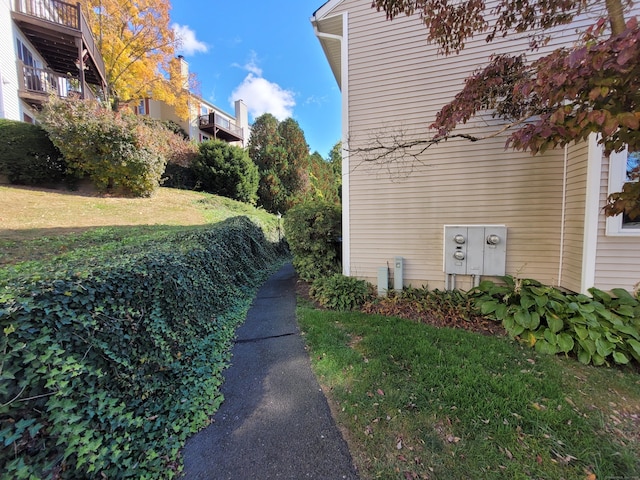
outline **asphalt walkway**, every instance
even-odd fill
[[[358,479],[347,446],[334,422],[326,400],[311,370],[308,356],[296,322],[295,311],[296,304],[295,273],[290,263],[270,277],[258,292],[244,324],[238,329],[231,367],[226,370],[222,390],[225,400],[213,418],[212,424],[188,440],[184,450],[184,480],[289,480],[318,479],[327,480]]]

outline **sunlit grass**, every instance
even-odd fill
[[[206,227],[232,217],[241,215],[246,216],[262,227],[269,239],[278,240],[278,218],[253,206],[222,197],[204,193],[162,188],[152,197],[139,199],[107,197],[62,191],[2,186],[0,190],[0,200],[4,210],[0,214],[0,266],[20,264],[21,269],[37,268],[39,262],[47,260],[69,261],[77,257],[87,257],[105,255],[123,248],[134,248],[152,241],[160,242],[177,231],[186,231]]]
[[[364,479],[425,478],[448,479],[475,478],[515,478],[576,479],[617,477],[629,478],[640,474],[640,438],[634,437],[640,412],[640,377],[637,372],[590,368],[577,364],[575,360],[538,355],[506,338],[490,337],[454,329],[439,329],[401,319],[352,313],[337,313],[300,307],[299,320],[309,346],[314,369],[333,402],[338,420],[346,427],[351,449]],[[619,424],[612,425],[611,412],[617,412]]]

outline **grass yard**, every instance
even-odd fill
[[[150,198],[122,198],[102,196],[86,191],[72,192],[12,186],[0,186],[0,267],[25,261],[38,261],[75,251],[81,256],[89,249],[101,249],[118,248],[123,245],[147,241],[185,227],[197,228],[235,216],[244,215],[260,224],[272,240],[277,240],[277,221],[275,217],[249,205],[223,197],[196,192],[165,188],[161,188]]]
[[[506,338],[479,334],[451,328],[438,328],[403,319],[358,313],[339,313],[300,306],[298,318],[308,344],[313,366],[346,438],[362,479],[585,479],[640,478],[640,375],[633,369],[583,367],[575,359],[541,355]]]

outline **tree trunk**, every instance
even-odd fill
[[[623,6],[621,0],[606,0],[606,6],[610,24],[611,28],[611,32],[612,36],[618,35],[624,31],[626,27],[623,12]]]

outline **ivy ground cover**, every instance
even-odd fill
[[[161,241],[138,242],[120,251],[111,250],[43,264],[38,268],[15,268],[0,275],[0,479],[81,478],[173,478],[180,472],[179,450],[188,436],[206,425],[222,400],[219,389],[236,326],[243,320],[257,286],[287,256],[281,245],[267,241],[262,230],[246,218],[236,217],[208,227],[165,232]]]

